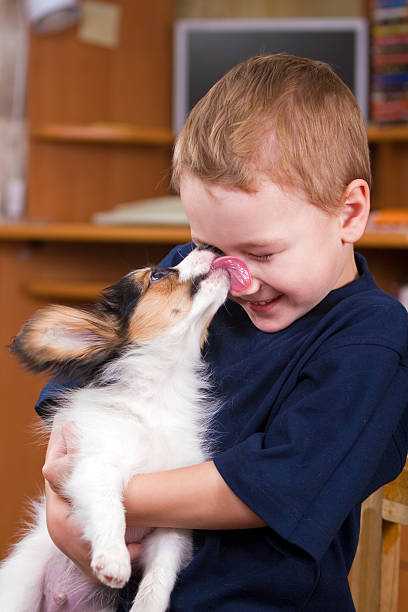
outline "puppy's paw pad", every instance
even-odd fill
[[[94,555],[91,564],[92,569],[96,577],[104,584],[112,588],[122,588],[129,580],[131,573],[131,567],[129,555],[126,548],[123,553],[121,550],[106,552]]]

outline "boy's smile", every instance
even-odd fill
[[[190,222],[192,239],[197,244],[209,244],[215,246],[227,255],[237,257],[245,261],[252,275],[252,285],[241,293],[231,291],[230,296],[243,307],[256,327],[264,332],[275,332],[285,328],[314,307],[332,290],[350,282],[357,276],[352,243],[345,238],[346,217],[327,213],[311,204],[300,195],[288,190],[284,191],[266,178],[256,192],[248,193],[236,188],[207,183],[191,175],[184,175],[180,182],[180,192],[183,204]]]

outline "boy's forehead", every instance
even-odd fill
[[[209,243],[222,248],[219,243],[244,249],[270,247],[277,249],[285,243],[297,225],[304,206],[309,210],[314,207],[283,191],[271,181],[262,185],[258,191],[249,193],[238,189],[222,185],[209,184],[195,177],[188,176],[184,178],[180,185],[180,194],[190,225],[193,240],[198,243]]]
[[[193,174],[189,173],[184,173],[180,179],[180,193],[183,200],[183,194],[189,196],[191,193],[198,194],[217,201],[222,201],[231,196],[247,193],[236,187],[231,185],[212,182],[201,179]]]
[[[188,206],[191,202],[202,205],[206,203],[234,203],[244,200],[245,203],[254,206],[267,205],[272,213],[272,208],[293,208],[293,205],[304,205],[311,206],[310,201],[302,191],[285,186],[281,186],[273,181],[265,175],[261,173],[257,174],[256,187],[250,191],[242,189],[236,186],[227,184],[206,181],[190,173],[185,173],[180,179],[180,193],[183,204]]]

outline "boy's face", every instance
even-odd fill
[[[283,329],[312,309],[332,290],[350,282],[357,276],[352,247],[342,239],[342,216],[328,214],[314,206],[295,193],[282,190],[266,178],[256,193],[247,193],[238,189],[206,183],[195,177],[188,175],[181,178],[180,193],[185,210],[190,222],[192,239],[197,245],[208,244],[217,247],[227,255],[240,258],[247,264],[252,276],[252,285],[242,293],[231,292],[229,296],[242,306],[256,327],[264,332],[275,332]]]

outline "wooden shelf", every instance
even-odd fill
[[[42,242],[137,243],[175,244],[188,242],[190,238],[190,231],[188,226],[120,226],[96,225],[85,223],[50,223],[34,222],[20,222],[0,224],[0,242],[13,242],[17,241]],[[367,231],[357,245],[357,247],[367,248],[408,249],[408,232],[371,232]]]
[[[190,238],[190,231],[188,226],[118,226],[96,225],[85,223],[63,223],[17,222],[0,224],[0,242],[13,242],[17,241],[40,242],[135,243],[175,244],[188,242]],[[358,243],[356,247],[367,248],[408,249],[408,232],[373,232],[367,231]]]
[[[103,289],[109,286],[110,282],[76,282],[72,281],[68,282],[39,281],[35,281],[24,286],[24,291],[32,297],[49,301],[53,300],[66,301],[91,302],[95,300]]]
[[[189,226],[114,226],[96,225],[85,223],[44,223],[34,222],[22,222],[0,224],[0,242],[24,241],[41,242],[77,242],[134,243],[153,243],[174,244],[188,242],[190,238]]]
[[[366,231],[362,238],[357,242],[356,247],[364,248],[387,249],[408,249],[408,232],[378,232]]]
[[[129,124],[110,122],[100,122],[88,124],[70,124],[50,123],[31,127],[30,135],[32,139],[46,142],[79,143],[126,144],[133,145],[172,146],[174,142],[174,135],[170,129],[157,127],[146,127]],[[368,124],[367,131],[369,142],[387,142],[408,141],[408,125],[403,124],[389,125],[382,125]]]
[[[152,127],[148,128],[130,124],[124,124],[109,122],[99,122],[101,123],[83,124],[74,125],[72,124],[57,124],[51,123],[32,127],[30,133],[32,139],[46,142],[65,143],[89,143],[141,145],[158,146],[172,146],[174,139],[173,133],[169,129]]]
[[[387,142],[408,142],[408,125],[404,124],[386,125],[381,125],[369,124],[367,127],[367,133],[368,139],[370,143]]]

